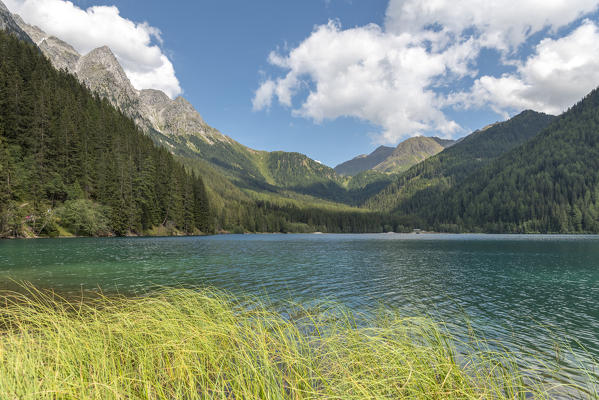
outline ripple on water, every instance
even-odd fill
[[[554,339],[563,335],[579,340],[591,356],[599,358],[599,258],[599,236],[439,235],[397,235],[234,235],[213,237],[72,239],[13,241],[0,241],[0,286],[14,288],[14,280],[29,281],[39,286],[67,292],[94,291],[100,288],[105,292],[139,293],[165,286],[215,286],[239,294],[267,296],[270,301],[289,300],[309,303],[325,299],[334,300],[361,311],[382,305],[399,308],[407,313],[429,313],[447,321],[463,321],[467,316],[472,324],[482,335],[514,350],[543,354],[548,358],[555,357]],[[566,380],[574,360],[565,359],[561,373]]]

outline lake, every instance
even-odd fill
[[[13,280],[33,282],[36,286],[67,293],[101,289],[106,293],[117,292],[125,294],[144,293],[161,286],[213,286],[240,295],[258,295],[273,301],[291,300],[308,304],[325,299],[341,303],[355,310],[367,312],[382,305],[397,308],[408,314],[430,313],[437,319],[453,321],[466,330],[466,316],[479,334],[515,351],[531,352],[547,359],[555,359],[555,338],[576,339],[585,351],[572,341],[577,359],[563,355],[561,377],[565,380],[572,378],[570,368],[578,362],[585,364],[592,357],[599,358],[599,236],[390,234],[346,235],[289,235],[257,234],[167,238],[97,238],[0,241],[0,288],[15,288]]]

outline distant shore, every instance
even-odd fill
[[[353,235],[376,234],[418,235],[512,235],[519,235],[523,236],[538,235],[598,235],[594,233],[558,233],[554,232],[550,233],[502,233],[480,232],[447,232],[431,231],[409,232],[372,232],[356,233],[334,232],[322,232],[318,231],[312,232],[246,232],[240,233],[224,230],[214,233],[203,233],[190,235],[185,233],[169,234],[141,234],[131,233],[119,236],[114,234],[98,236],[68,235],[48,236],[49,235],[29,236],[24,236],[16,237],[14,236],[0,237],[0,240],[46,239],[64,239],[87,238],[108,238],[123,237],[127,238],[136,237],[199,237],[225,235],[249,235],[253,234],[266,235],[288,234],[291,235],[297,234],[328,235]]]

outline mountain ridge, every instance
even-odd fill
[[[334,167],[334,170],[341,175],[355,175],[363,171],[371,169],[389,156],[395,148],[386,146],[380,146],[368,155],[362,154],[357,156]]]
[[[396,147],[380,146],[371,153],[359,155],[334,167],[334,170],[341,175],[352,176],[364,171],[371,170],[386,173],[399,173],[404,171],[413,165],[425,159],[438,153],[444,149],[454,144],[455,140],[443,139],[436,137],[415,136],[407,139],[399,143]]]
[[[219,141],[230,141],[231,139],[207,125],[201,116],[188,101],[180,97],[171,100],[165,93],[155,89],[148,89],[138,90],[134,88],[118,60],[109,47],[103,46],[92,50],[84,55],[79,54],[72,46],[60,39],[46,34],[38,27],[27,24],[21,17],[15,15],[15,20],[22,30],[29,33],[38,40],[38,46],[57,69],[65,69],[76,76],[93,91],[108,99],[111,103],[121,110],[128,116],[134,119],[143,130],[150,134],[155,131],[165,136],[172,137],[183,134],[188,135],[193,135],[210,142]],[[159,102],[155,102],[155,95],[158,91],[165,97]],[[162,141],[161,136],[155,136],[155,140]],[[152,91],[154,96],[149,96],[147,91]],[[184,126],[184,132],[179,126]],[[179,124],[173,123],[178,120]]]
[[[446,148],[454,144],[454,140],[441,139],[437,137],[432,137],[416,136],[408,139],[400,143],[388,157],[371,169],[376,171],[390,173],[399,173],[408,169],[412,166],[428,158],[437,154]]]
[[[23,29],[30,32],[39,39],[41,50],[58,69],[63,68],[72,73],[90,89],[106,99],[130,118],[158,144],[163,146],[182,160],[186,165],[193,166],[198,174],[206,172],[206,164],[195,162],[196,158],[203,159],[211,165],[212,169],[222,174],[221,181],[229,180],[243,190],[261,191],[289,196],[289,190],[300,196],[307,195],[328,201],[340,201],[346,204],[355,204],[358,200],[350,193],[357,193],[349,189],[349,181],[332,170],[300,153],[288,152],[269,152],[248,148],[208,125],[188,101],[180,96],[171,100],[164,92],[154,89],[136,90],[111,50],[105,46],[95,49],[84,55],[79,55],[71,46],[59,39],[50,37],[40,29],[27,24],[21,18],[17,18]],[[380,185],[385,179],[376,175],[368,175],[368,179]],[[222,197],[230,195],[231,191],[214,190],[213,195]],[[366,178],[362,177],[359,182],[363,183]]]
[[[365,205],[370,208],[391,211],[401,209],[404,213],[409,214],[433,197],[442,197],[445,192],[457,182],[461,182],[476,170],[482,167],[503,154],[523,144],[535,136],[554,120],[554,116],[529,110],[525,110],[519,114],[505,121],[493,124],[482,129],[473,132],[445,150],[413,166],[402,174],[391,184],[382,191],[368,200]]]
[[[6,31],[19,39],[29,43],[35,44],[31,37],[21,28],[11,13],[2,1],[0,1],[0,30]]]
[[[427,223],[444,230],[462,230],[510,233],[599,233],[599,89],[595,89],[579,102],[557,117],[542,131],[524,144],[505,153],[474,173],[471,178],[448,190],[443,203],[431,202],[418,213],[428,216]]]

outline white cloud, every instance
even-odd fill
[[[429,132],[450,136],[462,131],[459,125],[446,116],[443,110],[446,106],[488,107],[503,114],[508,107],[553,111],[578,99],[597,84],[591,77],[599,70],[594,61],[599,54],[591,45],[590,23],[585,23],[579,37],[571,42],[547,39],[539,43],[536,54],[524,63],[514,59],[517,49],[536,33],[546,31],[552,34],[596,10],[599,0],[497,0],[485,2],[478,0],[390,0],[384,28],[373,24],[343,30],[335,21],[318,27],[298,46],[288,51],[271,53],[267,61],[284,72],[267,80],[256,90],[253,105],[254,111],[270,107],[273,99],[292,110],[292,114],[319,121],[347,116],[371,122],[382,129],[376,141],[392,144],[403,138]],[[482,48],[498,49],[505,65],[516,65],[519,73],[502,77],[482,76],[477,69],[477,62]],[[464,77],[477,78],[473,87],[465,93],[443,94]],[[583,60],[573,61],[577,50],[586,52]],[[575,42],[580,45],[570,53],[565,50]],[[544,78],[540,75],[544,67],[552,73]],[[584,74],[578,81],[575,73]],[[555,58],[551,68],[551,53]]]
[[[7,7],[14,13],[20,14],[26,22],[38,26],[47,33],[63,40],[70,44],[79,52],[84,54],[95,48],[106,45],[110,47],[123,67],[134,87],[138,89],[151,88],[162,90],[172,97],[182,92],[172,64],[155,42],[162,43],[160,30],[145,23],[136,23],[120,16],[118,8],[114,6],[96,6],[83,10],[69,1],[61,0],[5,0]]]
[[[488,105],[499,114],[507,110],[528,108],[553,114],[559,114],[580,99],[593,88],[599,86],[599,30],[596,24],[586,20],[582,25],[568,35],[559,39],[544,39],[537,45],[534,53],[523,63],[519,64],[515,73],[499,77],[485,76],[477,79],[470,92],[457,95],[449,101],[469,107],[481,107]]]
[[[595,0],[495,0],[490,1],[472,0],[391,0],[386,15],[386,30],[397,34],[405,32],[420,32],[428,27],[437,26],[443,36],[459,37],[465,35],[472,35],[478,38],[481,45],[502,50],[512,50],[533,34],[547,28],[554,31],[597,9],[599,2]]]
[[[438,102],[436,93],[428,88],[437,76],[448,74],[462,75],[468,72],[468,62],[476,52],[471,41],[458,44],[441,53],[430,53],[409,34],[397,35],[388,35],[374,24],[363,27],[343,30],[337,22],[332,21],[326,25],[318,27],[311,36],[285,56],[275,53],[270,53],[269,62],[290,72],[276,80],[267,80],[257,90],[253,102],[255,110],[268,107],[274,95],[282,105],[290,106],[297,91],[308,83],[312,83],[314,87],[300,107],[293,110],[293,114],[313,119],[317,122],[344,116],[356,117],[377,124],[384,129],[377,141],[392,143],[402,136],[419,134],[425,131],[434,130],[450,136],[460,129],[455,122],[447,120],[441,111],[433,105]]]
[[[262,84],[256,92],[253,101],[253,110],[257,111],[258,110],[267,109],[271,107],[273,94],[276,86],[272,80],[268,80],[262,83]]]

